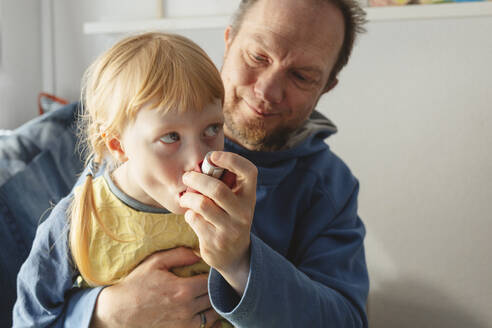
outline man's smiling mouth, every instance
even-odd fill
[[[261,109],[255,106],[250,105],[246,100],[245,103],[249,109],[257,115],[263,117],[270,117],[274,116],[279,115],[279,113]]]

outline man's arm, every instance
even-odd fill
[[[254,235],[251,236],[251,244],[250,271],[244,295],[240,298],[216,270],[212,270],[209,280],[209,292],[213,305],[217,312],[238,327],[367,327],[365,307],[369,284],[363,246],[365,231],[364,227],[357,215],[357,190],[357,184],[343,207],[333,219],[318,220],[322,217],[326,217],[328,212],[326,207],[330,200],[322,197],[305,215],[306,218],[318,218],[314,220],[306,219],[303,223],[304,238],[300,238],[301,245],[294,245],[298,250],[293,264]]]

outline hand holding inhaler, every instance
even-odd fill
[[[223,277],[239,295],[243,293],[247,282],[250,266],[249,260],[250,254],[250,235],[256,200],[256,184],[258,171],[254,164],[236,153],[216,151],[211,154],[207,154],[202,162],[198,163],[196,170],[184,173],[183,182],[191,192],[185,192],[180,199],[180,206],[185,209],[185,219],[198,236],[200,247],[200,255],[205,262],[219,272]],[[221,181],[208,178],[206,172],[212,176],[218,176]],[[218,161],[213,163],[211,159]]]

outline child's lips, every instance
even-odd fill
[[[180,197],[186,192],[190,192],[199,193],[199,192],[190,187],[187,187],[186,190],[182,191],[179,193],[179,197]],[[203,162],[203,160],[197,164],[197,165],[195,169],[196,172],[202,173],[201,168],[201,166]]]
[[[200,193],[192,188],[188,187],[187,188],[185,191],[181,191],[179,194],[179,197],[181,197],[185,194],[183,193],[189,192]]]

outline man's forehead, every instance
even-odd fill
[[[267,46],[269,42],[275,42],[287,47],[307,47],[313,50],[317,48],[322,51],[340,47],[343,41],[344,33],[344,24],[343,17],[339,9],[329,3],[325,2],[291,0],[259,0],[248,12],[245,16],[241,28],[242,32],[246,32],[257,41]]]
[[[304,38],[294,34],[285,33],[283,30],[275,30],[263,25],[257,26],[250,25],[245,34],[246,38],[251,42],[256,44],[268,51],[283,49],[291,51],[295,51],[305,53],[315,53],[319,52],[326,53],[327,50],[332,49],[337,49],[337,47],[340,43],[332,38],[315,37]]]
[[[264,23],[274,25],[279,22],[286,23],[303,21],[309,24],[302,26],[293,24],[289,25],[292,30],[297,30],[303,27],[318,27],[323,23],[333,18],[333,16],[340,16],[341,22],[334,22],[330,25],[337,23],[344,25],[342,14],[340,9],[336,6],[334,2],[328,0],[324,1],[312,0],[259,0],[250,7],[245,15],[246,20],[255,20],[255,18]],[[284,29],[289,26],[283,26]]]

